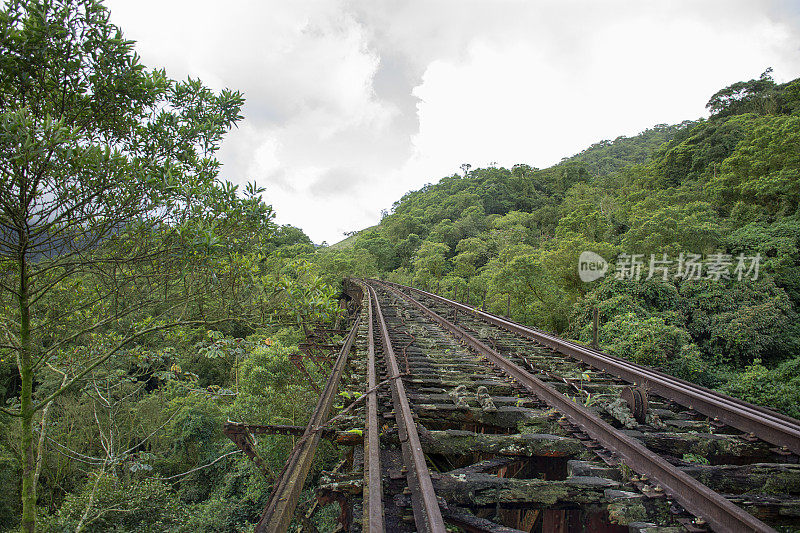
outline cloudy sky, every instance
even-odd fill
[[[113,22],[138,43],[137,49],[147,67],[164,67],[173,78],[198,77],[213,88],[240,89],[246,97],[245,118],[227,137],[220,154],[225,178],[238,183],[255,180],[267,189],[266,198],[278,211],[278,221],[302,227],[316,243],[341,241],[342,232],[371,226],[403,193],[456,172],[461,164],[510,166],[520,162],[544,168],[598,141],[636,133],[651,126],[705,116],[704,105],[712,93],[733,82],[754,78],[771,65],[777,82],[800,77],[800,3],[795,0],[636,0],[626,1],[572,0],[227,0],[108,0]]]

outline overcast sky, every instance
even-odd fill
[[[576,1],[564,0],[427,1],[335,0],[108,0],[113,20],[134,41],[146,67],[165,67],[172,78],[198,77],[214,89],[228,87],[245,93],[244,120],[226,138],[220,153],[224,178],[240,183],[254,180],[266,188],[266,200],[276,208],[279,222],[300,226],[316,243],[341,241],[342,232],[371,226],[403,193],[456,172],[465,161],[478,168],[494,162],[507,168],[519,162],[543,168],[600,140],[633,135],[651,126],[705,116],[704,104],[715,91],[734,82],[754,78],[771,66],[779,83],[800,77],[800,3],[795,0]]]

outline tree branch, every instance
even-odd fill
[[[182,477],[194,472],[211,466],[223,459],[231,455],[242,453],[242,451],[238,449],[227,453],[219,457],[211,462],[206,464],[189,470],[180,474],[175,475],[157,479],[161,480],[166,481],[180,477]]]
[[[105,362],[128,343],[144,335],[155,332],[180,326],[197,325],[212,325],[233,320],[229,318],[212,321],[183,321],[160,325],[145,329],[135,333],[124,339],[108,352],[95,360],[95,362],[91,364],[83,370],[75,375],[66,385],[61,387],[42,400],[33,405],[32,411],[36,411],[44,407],[46,404],[62,394],[90,372]]]

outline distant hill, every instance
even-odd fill
[[[330,245],[326,248],[322,248],[321,251],[330,250],[343,250],[351,247],[355,244],[357,237],[360,233],[366,232],[374,229],[378,227],[378,224],[370,227],[360,230],[353,235],[351,235],[342,240]]]

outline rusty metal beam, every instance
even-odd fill
[[[407,478],[412,497],[412,506],[418,531],[425,533],[447,533],[423,452],[419,436],[399,369],[386,323],[379,305],[377,294],[371,286],[367,285],[371,298],[375,303],[375,313],[383,344],[383,352],[391,385],[400,440],[406,464],[409,468]]]
[[[268,479],[272,479],[273,473],[269,466],[257,452],[251,433],[246,425],[229,421],[224,424],[223,431],[226,436],[237,445],[237,446],[246,456],[250,458]]]
[[[307,381],[311,387],[315,392],[319,393],[321,392],[318,386],[315,382],[302,361],[302,358],[297,354],[291,354],[289,357],[290,362],[304,375]]]
[[[467,509],[455,507],[447,511],[445,515],[447,522],[457,526],[464,531],[468,533],[526,533],[528,532],[500,525],[485,519],[477,517]]]
[[[380,457],[380,438],[378,418],[377,377],[376,360],[375,356],[373,302],[370,297],[368,305],[368,336],[367,381],[366,418],[365,428],[364,453],[365,460],[363,496],[364,508],[362,530],[366,533],[382,533],[384,529],[383,496]]]
[[[360,315],[355,321],[340,351],[331,374],[303,435],[291,453],[287,461],[258,524],[255,529],[256,533],[283,533],[288,529],[301,491],[311,465],[322,434],[322,426],[328,419],[338,388],[340,379],[355,339],[360,321]]]
[[[302,436],[305,431],[305,427],[293,425],[273,424],[252,425],[246,424],[242,424],[228,421],[224,424],[224,433],[245,432],[252,434],[272,434],[285,435]],[[336,431],[332,429],[326,429],[322,431],[324,437],[328,438],[335,437]]]

